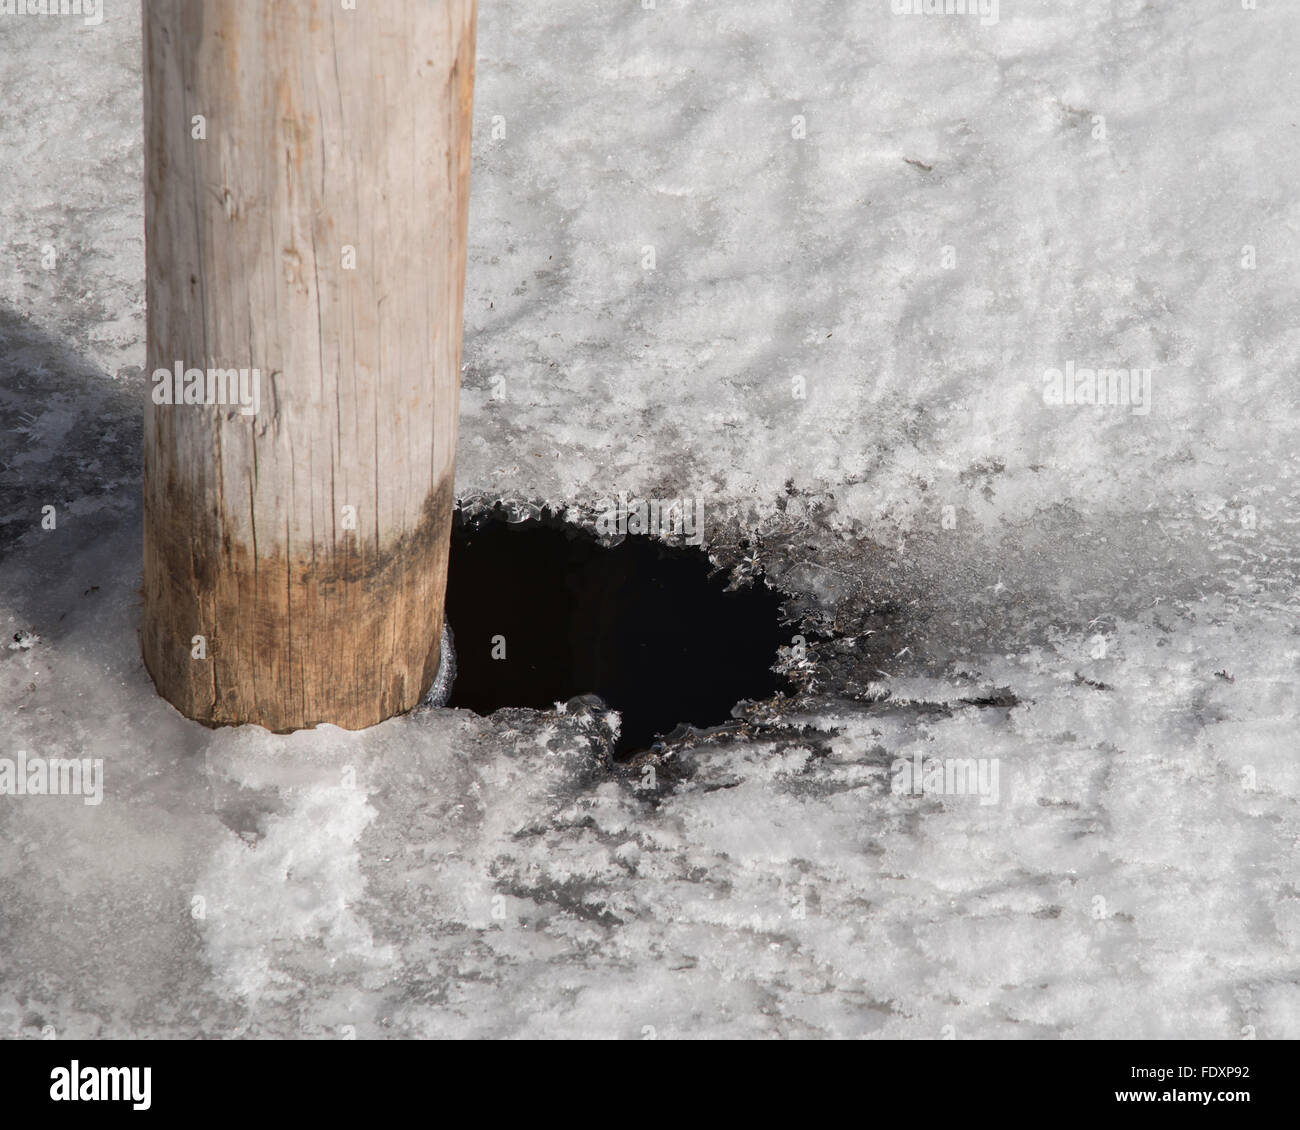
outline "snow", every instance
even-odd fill
[[[586,714],[423,712],[358,733],[202,729],[160,702],[138,658],[139,416],[145,385],[138,5],[108,3],[104,23],[0,16],[0,106],[8,178],[0,209],[0,629],[0,756],[104,758],[105,801],[0,796],[0,1036],[493,1036],[1184,1037],[1300,1037],[1297,563],[1298,132],[1287,90],[1299,11],[1205,0],[1002,0],[997,21],[892,14],[888,0],[658,0],[657,5],[495,0],[481,9],[458,493],[472,502],[557,503],[588,524],[599,498],[703,498],[706,544],[727,568],[752,552],[806,622],[811,678],[798,701],[751,707],[746,737],[685,742],[667,760],[611,769]],[[1151,370],[1151,409],[1043,402],[1044,371],[1077,367]],[[892,792],[895,763],[916,757],[998,759],[999,799]]]

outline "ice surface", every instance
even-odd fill
[[[587,506],[612,495],[704,498],[707,543],[723,565],[764,569],[833,640],[811,639],[804,698],[750,711],[748,737],[683,744],[666,760],[613,770],[580,713],[432,711],[359,732],[206,731],[158,700],[138,658],[138,413],[145,393],[138,5],[111,5],[102,27],[50,19],[0,19],[0,137],[7,175],[0,205],[0,623],[0,755],[104,758],[105,801],[0,796],[0,1035],[843,1036],[1300,1038],[1297,553],[1298,138],[1289,86],[1300,11],[1206,0],[1004,0],[998,24],[890,14],[888,0],[621,3],[495,0],[481,9],[459,490],[466,497]],[[1043,370],[1067,364],[1151,369],[1151,412],[1043,403]],[[998,758],[999,799],[891,793],[895,762],[914,758]]]

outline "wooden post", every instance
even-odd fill
[[[474,73],[475,0],[143,0],[148,370],[154,381],[144,439],[143,659],[160,693],[185,715],[210,725],[255,722],[280,733],[325,722],[356,730],[414,707],[437,671],[452,506]]]

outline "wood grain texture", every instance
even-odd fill
[[[245,416],[236,405],[150,404],[145,413],[142,655],[160,693],[185,715],[211,725],[255,722],[279,732],[328,723],[362,728],[413,707],[436,674],[452,502],[469,179],[475,0],[362,0],[350,11],[334,0],[144,0],[148,369],[258,369],[260,411]],[[207,659],[191,657],[194,636],[205,636]],[[206,118],[206,140],[192,137],[195,114]],[[343,265],[347,246],[355,247],[355,270]]]

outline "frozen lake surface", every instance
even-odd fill
[[[707,549],[739,577],[758,570],[790,596],[791,632],[824,639],[786,660],[804,688],[797,698],[746,707],[743,734],[690,741],[623,769],[601,758],[601,718],[585,711],[424,712],[357,733],[203,729],[158,699],[139,658],[139,416],[146,399],[139,5],[110,3],[105,23],[0,16],[0,138],[7,172],[0,212],[0,639],[0,758],[102,758],[103,799],[0,796],[0,1036],[1097,1037],[1300,1038],[1300,635],[1297,618],[1300,295],[1300,129],[1290,91],[1300,10],[1203,0],[1003,0],[997,20],[892,14],[888,0],[582,2],[493,0],[481,13],[458,488],[467,505],[551,503],[587,523],[599,498],[701,499]],[[973,758],[982,796],[935,791],[904,767]]]

